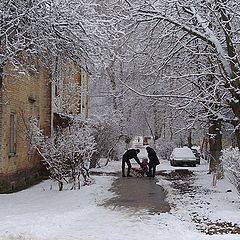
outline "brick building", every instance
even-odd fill
[[[19,190],[31,185],[40,180],[46,172],[42,164],[40,155],[35,152],[30,151],[29,141],[26,136],[26,132],[29,118],[34,117],[38,119],[39,127],[43,129],[43,133],[50,136],[57,124],[60,126],[65,122],[67,124],[65,116],[69,114],[76,114],[83,113],[86,117],[88,112],[87,99],[87,88],[88,74],[72,61],[65,59],[64,65],[57,62],[55,70],[51,73],[42,67],[36,72],[18,71],[11,64],[4,66],[4,73],[3,86],[0,91],[0,193]],[[76,95],[72,94],[70,98],[68,91],[75,91]]]

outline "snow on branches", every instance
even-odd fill
[[[62,130],[62,129],[55,132],[52,137],[47,138],[47,137],[44,138],[41,131],[37,126],[37,121],[30,121],[31,129],[36,133],[34,138],[31,142],[32,146],[36,148],[43,158],[43,161],[50,173],[50,177],[54,180],[58,182],[59,186],[59,190],[63,190],[63,184],[66,183],[71,184],[71,189],[80,189],[81,183],[87,184],[89,180],[89,175],[88,171],[92,155],[95,151],[96,144],[92,135],[91,134],[91,130],[87,123],[83,121],[79,120],[75,120],[67,129]]]
[[[29,153],[31,153],[36,149],[42,144],[44,140],[44,136],[42,131],[39,127],[39,122],[37,118],[35,117],[29,117],[28,122],[26,128],[27,126],[26,135],[26,139],[29,144]]]
[[[240,175],[240,152],[238,148],[229,148],[221,152],[223,153],[221,157],[226,177],[227,176],[231,182],[236,188],[237,189],[239,194],[240,194],[240,181],[239,183]]]

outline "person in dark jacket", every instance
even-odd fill
[[[124,154],[122,158],[122,177],[125,177],[125,164],[127,164],[128,168],[127,172],[127,176],[129,177],[131,176],[130,174],[131,166],[130,159],[135,159],[138,164],[142,167],[142,165],[137,155],[140,151],[139,149],[130,149],[128,150],[124,153]]]
[[[156,167],[156,166],[160,164],[158,157],[157,157],[156,153],[153,148],[149,147],[146,147],[146,150],[148,154],[149,162],[148,164],[149,168],[148,176],[151,177],[155,177]]]

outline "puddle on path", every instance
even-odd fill
[[[147,210],[151,214],[158,214],[168,212],[170,211],[170,205],[165,201],[166,195],[164,190],[161,186],[156,184],[157,180],[145,177],[141,177],[137,178],[138,177],[124,178],[120,177],[114,181],[110,190],[117,195],[117,196],[107,201],[103,206],[112,207],[122,207],[131,208],[135,211]]]

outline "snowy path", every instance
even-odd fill
[[[165,201],[166,195],[164,190],[161,186],[156,184],[156,179],[152,179],[147,177],[141,177],[121,178],[122,177],[115,179],[111,188],[110,191],[114,192],[117,196],[113,198],[106,202],[105,206],[115,209],[120,207],[131,208],[134,212],[143,211],[147,211],[153,214],[157,213],[158,214],[168,212],[170,211],[170,205]]]
[[[94,176],[95,184],[83,187],[80,191],[75,191],[65,190],[62,192],[57,192],[57,186],[50,181],[46,181],[33,187],[17,193],[0,195],[0,240],[103,240],[138,240],[143,238],[154,240],[170,240],[174,239],[183,240],[240,240],[240,234],[208,235],[198,230],[192,216],[194,212],[200,216],[204,216],[213,222],[219,220],[240,224],[240,201],[233,186],[223,179],[214,189],[211,184],[211,176],[206,175],[207,166],[202,165],[195,168],[189,168],[194,171],[195,176],[191,185],[194,186],[202,186],[204,190],[193,193],[189,192],[183,195],[179,188],[173,186],[171,181],[165,176],[158,175],[159,184],[167,190],[167,199],[171,205],[176,207],[171,209],[170,213],[150,214],[145,210],[135,211],[130,208],[117,208],[113,209],[104,207],[103,204],[107,201],[117,196],[110,191],[112,182],[118,177],[112,176]],[[109,172],[115,172],[121,169],[120,162],[111,162],[108,166],[98,171]],[[177,169],[170,166],[168,162],[162,162],[158,170],[163,171],[168,174]],[[179,179],[178,182],[184,185],[184,180]],[[225,192],[231,188],[231,192]]]

